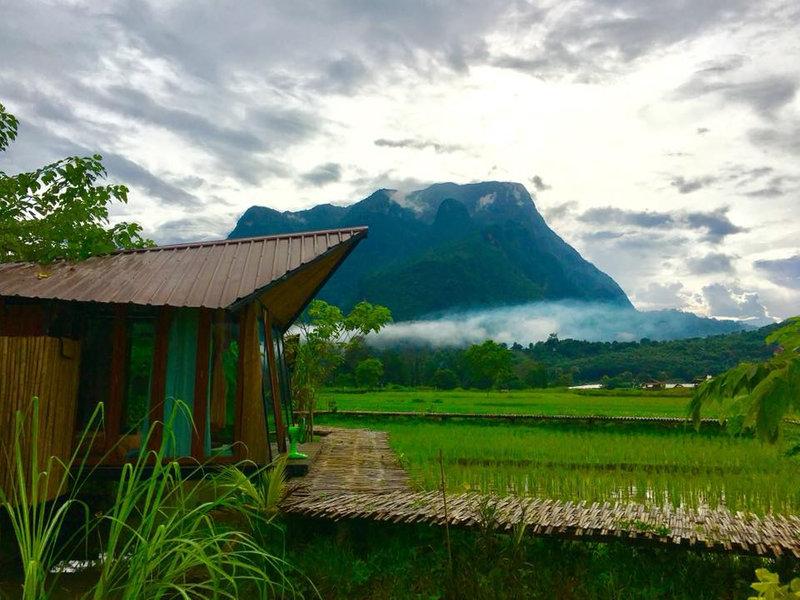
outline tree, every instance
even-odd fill
[[[108,253],[119,248],[143,247],[153,243],[141,236],[142,227],[137,224],[123,222],[110,226],[108,206],[115,202],[127,203],[128,189],[123,185],[97,185],[107,174],[99,154],[88,157],[67,157],[33,171],[21,173],[12,176],[0,171],[0,262],[31,261],[45,264],[58,259],[81,260],[93,255]],[[4,151],[17,135],[18,120],[0,104],[0,151]]]
[[[370,333],[376,333],[392,320],[391,313],[387,307],[363,302],[356,305],[346,317],[338,307],[319,300],[313,300],[307,309],[307,316],[296,324],[301,331],[294,357],[294,363],[291,380],[292,384],[292,396],[297,408],[308,415],[306,435],[310,437],[313,433],[313,412],[316,406],[317,392],[344,360],[345,353],[355,345],[362,344],[365,336]]]
[[[530,388],[546,388],[548,384],[546,368],[542,365],[531,360],[528,365],[526,365],[523,378],[525,385]]]
[[[434,374],[434,385],[437,389],[446,390],[451,390],[457,387],[459,384],[458,378],[456,374],[452,369],[446,368],[438,368]]]
[[[727,417],[733,431],[753,428],[761,439],[774,443],[779,437],[783,420],[788,414],[800,412],[800,317],[795,317],[785,322],[783,326],[766,337],[766,344],[777,344],[778,348],[772,358],[758,363],[745,362],[698,386],[690,405],[690,411],[696,424],[700,421],[702,409],[712,402],[721,403],[723,418]]]
[[[474,344],[463,353],[469,379],[472,385],[481,389],[488,389],[497,383],[508,379],[511,374],[513,354],[506,346],[487,339],[483,344]]]
[[[376,388],[383,377],[384,373],[384,368],[382,363],[378,358],[370,357],[359,362],[355,370],[356,382],[358,386],[370,389]]]

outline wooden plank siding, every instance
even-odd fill
[[[111,371],[109,397],[105,410],[105,435],[106,451],[110,451],[117,443],[121,434],[121,424],[124,407],[128,333],[126,320],[127,314],[127,305],[115,305],[113,322]]]
[[[39,399],[39,433],[37,443],[39,464],[35,466],[37,471],[45,469],[49,457],[53,456],[66,461],[73,451],[77,391],[79,379],[80,345],[77,341],[43,336],[21,337],[2,336],[0,340],[0,445],[2,451],[0,455],[0,487],[7,493],[11,492],[15,470],[9,462],[13,457],[16,433],[16,412],[20,411],[28,416],[25,431],[30,431],[30,410],[32,397],[36,395]],[[48,489],[42,491],[47,498],[55,497],[55,486],[63,473],[54,460],[52,474],[48,479]],[[30,462],[31,442],[28,435],[23,438],[23,462]]]

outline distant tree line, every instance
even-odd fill
[[[465,348],[435,348],[423,346],[404,346],[380,349],[361,344],[348,353],[327,384],[343,387],[352,386],[371,388],[389,384],[412,387],[421,386],[440,388],[513,389],[554,387],[600,382],[610,388],[636,387],[649,381],[672,382],[687,382],[718,374],[744,361],[761,361],[770,357],[775,349],[764,343],[764,337],[778,326],[770,326],[762,329],[708,337],[666,341],[653,341],[646,338],[633,342],[590,342],[560,338],[554,333],[546,340],[524,346],[517,344],[510,346],[488,340]]]

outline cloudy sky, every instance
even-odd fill
[[[800,313],[800,4],[795,0],[554,0],[547,2],[354,0],[344,1],[31,2],[0,0],[0,100],[22,120],[18,140],[0,160],[0,169],[13,174],[69,154],[101,152],[113,178],[131,187],[131,203],[115,211],[115,217],[140,221],[158,242],[225,236],[242,210],[255,203],[289,211],[323,202],[352,203],[380,186],[410,190],[435,181],[511,180],[526,184],[553,229],[619,282],[640,309],[675,307],[715,316],[762,319]]]

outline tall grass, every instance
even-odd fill
[[[270,553],[254,535],[282,535],[271,523],[280,496],[284,462],[267,471],[249,463],[230,466],[220,472],[207,469],[202,465],[187,466],[168,456],[168,448],[174,448],[173,425],[177,412],[189,410],[179,401],[163,425],[162,441],[157,450],[148,450],[152,438],[148,434],[134,462],[123,466],[110,509],[90,519],[87,506],[80,501],[80,490],[94,472],[86,463],[87,452],[78,450],[56,470],[57,459],[48,458],[46,469],[40,471],[34,443],[27,457],[22,444],[25,416],[18,413],[14,468],[17,482],[9,496],[2,496],[2,506],[9,515],[22,563],[23,577],[23,599],[51,598],[60,574],[54,573],[57,562],[80,556],[80,549],[90,537],[99,539],[99,551],[89,560],[96,578],[85,592],[85,598],[99,599],[220,598],[296,596],[289,574],[292,568],[281,558]],[[65,517],[77,507],[83,511],[84,525],[76,536],[65,533]],[[38,401],[34,399],[29,419],[31,440],[38,437]],[[53,484],[60,500],[45,503],[43,493]],[[251,479],[240,470],[245,467],[255,472]],[[88,448],[83,442],[77,448]]]
[[[84,447],[87,439],[94,438],[98,426],[102,421],[102,404],[94,411],[76,449],[66,462],[52,456],[47,457],[42,469],[37,442],[39,435],[39,398],[33,397],[27,414],[16,410],[14,445],[10,456],[6,456],[6,467],[13,472],[13,483],[10,490],[0,489],[0,506],[7,515],[15,538],[23,574],[23,600],[37,600],[48,596],[47,584],[50,573],[60,557],[64,542],[62,530],[65,520],[72,509],[79,508],[84,516],[85,530],[88,534],[89,520],[87,507],[77,498],[81,487],[70,483],[73,465],[80,472],[86,467],[86,454],[81,455],[79,448]],[[60,501],[47,501],[52,496],[61,497]]]

